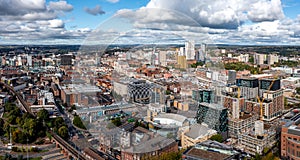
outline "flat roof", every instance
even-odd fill
[[[198,159],[213,160],[218,160],[227,159],[231,157],[231,155],[228,155],[212,151],[203,150],[195,148],[190,149],[187,153],[186,151],[185,155],[190,156],[191,156]]]

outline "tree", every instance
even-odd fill
[[[59,128],[58,131],[58,135],[64,139],[67,139],[69,137],[68,130],[66,126],[63,126]]]
[[[110,121],[116,126],[118,126],[122,125],[122,123],[120,117],[118,117]]]
[[[21,130],[17,129],[17,130],[13,132],[12,136],[12,140],[17,143],[24,143],[25,142],[24,139],[26,139],[24,135]]]
[[[1,137],[4,133],[4,128],[3,130],[4,123],[5,123],[3,119],[0,118],[0,127],[1,125],[0,130],[0,135]]]
[[[249,62],[253,64],[254,62],[254,57],[252,56],[249,57]]]
[[[82,129],[86,129],[86,128],[83,123],[80,117],[78,116],[74,116],[73,123],[74,125]]]
[[[43,110],[38,111],[37,115],[38,119],[46,121],[48,121],[49,117],[49,112],[45,109],[41,109]]]
[[[300,87],[297,87],[296,89],[296,93],[299,94],[300,94]]]
[[[215,141],[222,143],[220,142],[223,142],[223,137],[219,134],[215,134],[217,135],[214,135],[209,139]]]

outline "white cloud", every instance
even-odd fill
[[[165,31],[166,34],[161,33],[160,38],[163,38],[168,35],[167,32],[172,31],[172,33],[182,33],[183,37],[187,37],[200,40],[204,37],[216,43],[220,43],[257,44],[288,44],[286,43],[300,44],[300,15],[295,19],[290,19],[284,15],[282,5],[280,0],[226,0],[228,1],[220,0],[172,0],[171,4],[169,0],[151,0],[147,5],[136,10],[129,10],[127,9],[119,10],[115,16],[128,20],[132,24],[134,28],[142,30],[156,30]]]
[[[270,0],[272,1],[266,0],[260,0],[262,1],[257,1],[257,2],[250,5],[250,9],[248,12],[248,17],[251,21],[256,22],[268,21],[272,21],[284,18],[284,14],[282,8],[281,1],[279,0]]]
[[[55,19],[47,21],[49,22],[49,27],[52,28],[64,28],[64,22],[62,20],[58,19]]]
[[[69,4],[65,1],[59,1],[55,2],[51,1],[50,3],[49,1],[49,7],[51,10],[62,11],[71,11],[73,10],[73,6]]]
[[[2,40],[2,43],[28,44],[26,43],[52,43],[61,42],[68,43],[67,40],[72,39],[76,40],[79,39],[83,39],[89,31],[86,29],[79,29],[70,31],[65,29],[64,21],[60,19],[64,12],[68,12],[72,10],[73,6],[65,1],[50,1],[47,5],[45,0],[0,0],[0,36]]]

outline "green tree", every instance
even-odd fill
[[[253,64],[254,64],[254,56],[250,56],[249,58],[249,62]]]
[[[4,130],[4,124],[5,124],[4,120],[0,118],[0,127],[1,125],[0,130],[0,136],[1,136],[5,133]]]
[[[12,140],[17,143],[24,143],[24,141],[25,137],[23,132],[20,130],[18,129],[14,131],[12,135]]]
[[[110,121],[116,126],[118,126],[122,125],[122,123],[120,117],[118,117]]]
[[[38,119],[46,121],[48,121],[49,117],[49,112],[45,109],[41,109],[43,110],[38,111],[37,115]]]
[[[80,117],[76,115],[75,117],[74,115],[73,123],[74,125],[82,129],[86,129],[86,128],[83,123]]]
[[[64,139],[67,139],[69,137],[68,130],[66,126],[63,126],[59,128],[58,131],[58,135]]]
[[[215,134],[217,135],[214,135],[209,139],[215,141],[222,143],[220,142],[223,142],[223,137],[219,134]]]

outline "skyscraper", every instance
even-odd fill
[[[167,60],[166,62],[167,56],[167,51],[160,51],[159,54],[159,58],[158,56],[159,62],[159,64],[162,66],[167,66]]]
[[[186,59],[189,60],[195,60],[195,42],[193,41],[189,41],[185,43],[185,51]]]

